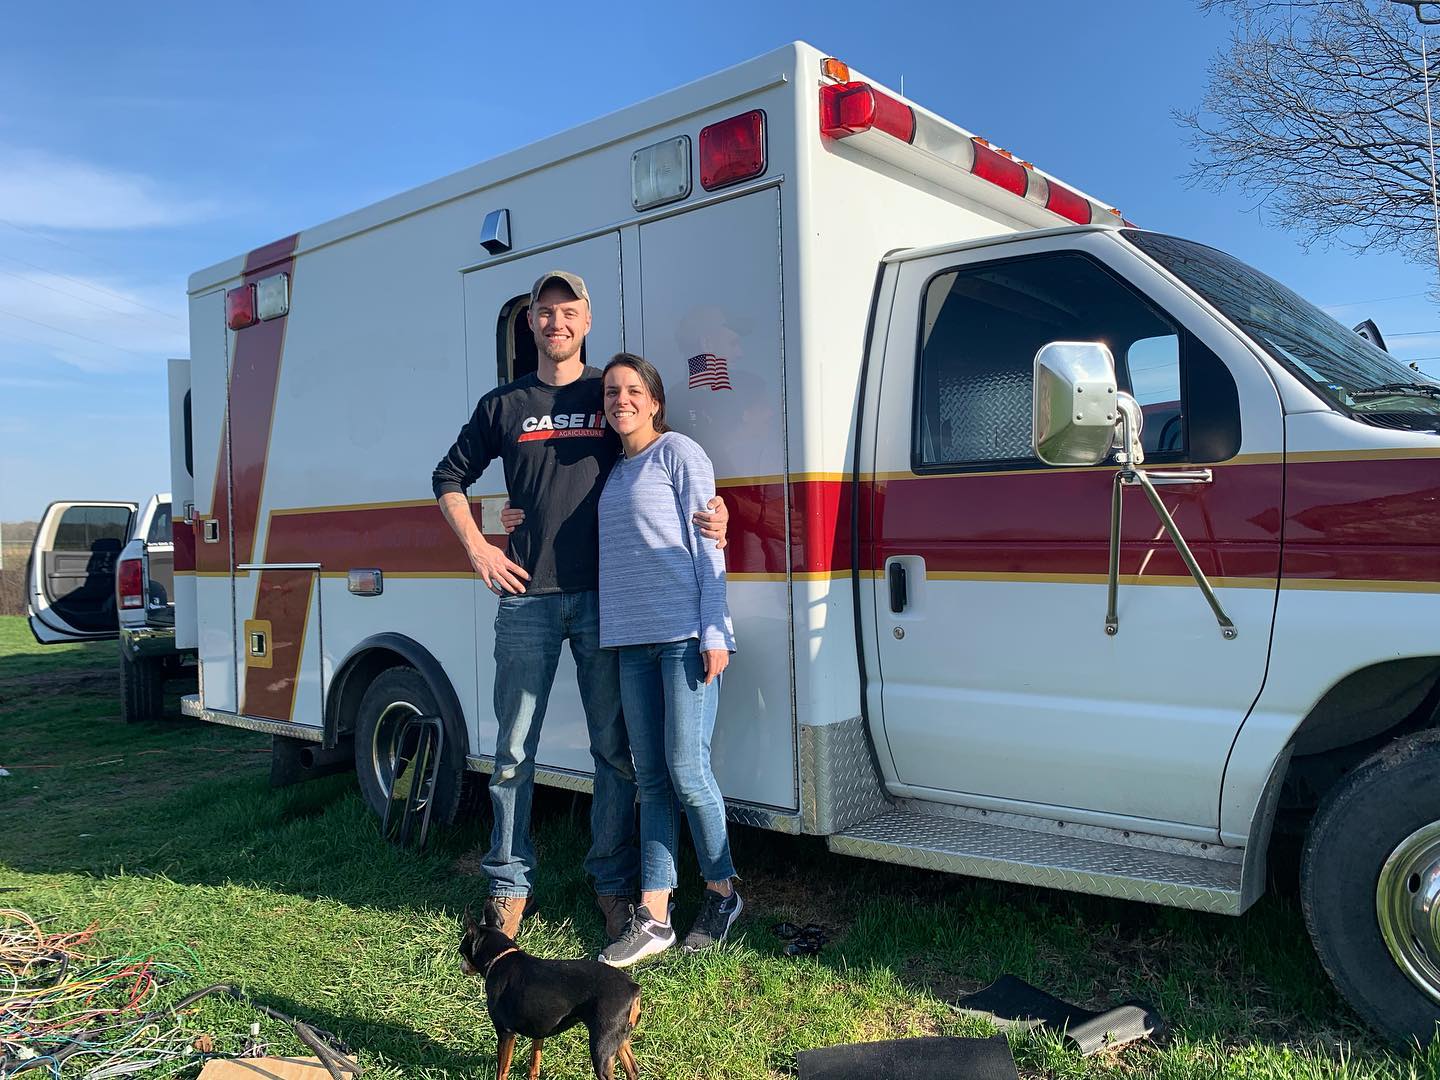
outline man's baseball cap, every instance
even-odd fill
[[[585,301],[588,305],[590,298],[586,286],[582,278],[575,274],[559,270],[552,270],[540,276],[533,285],[530,295],[532,305],[538,302],[538,298],[547,285],[553,282],[558,282],[570,290],[576,298]]]

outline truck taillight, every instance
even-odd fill
[[[713,190],[761,175],[766,167],[765,117],[762,111],[754,110],[702,128],[699,138],[700,179],[704,190]]]
[[[119,562],[116,575],[118,602],[121,609],[142,608],[144,603],[141,559],[127,559]]]
[[[909,106],[886,95],[863,82],[848,82],[821,86],[820,91],[820,122],[822,135],[839,140],[874,128],[908,143],[913,142],[916,124],[913,111]]]
[[[247,284],[227,291],[225,299],[227,327],[231,330],[239,330],[252,325],[257,322],[255,285]]]

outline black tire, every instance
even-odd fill
[[[1430,1043],[1440,1018],[1440,984],[1429,994],[1396,962],[1381,930],[1377,899],[1382,870],[1393,853],[1419,830],[1440,821],[1440,730],[1406,736],[1371,756],[1336,784],[1321,803],[1310,829],[1301,864],[1301,900],[1306,924],[1321,962],[1340,993],[1362,1018],[1395,1046]],[[1424,948],[1413,934],[1416,949]]]
[[[440,715],[440,710],[427,681],[416,669],[401,665],[381,672],[365,691],[358,710],[354,738],[356,772],[363,797],[376,817],[383,819],[388,801],[396,738],[406,717],[417,715]],[[465,748],[447,739],[444,746],[431,820],[431,824],[450,824],[456,820],[465,773]]]
[[[165,680],[164,659],[150,658],[131,659],[122,647],[120,658],[121,718],[126,723],[133,724],[161,718],[163,711],[163,695]]]

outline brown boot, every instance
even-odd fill
[[[532,910],[535,903],[533,897],[506,896],[490,896],[486,901],[484,912],[485,921],[488,926],[498,929],[506,936],[514,940],[518,934],[522,918]]]
[[[629,923],[632,909],[635,901],[631,896],[596,895],[596,905],[604,917],[607,944],[613,943],[622,935]]]

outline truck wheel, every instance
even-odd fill
[[[1328,793],[1314,818],[1302,860],[1301,900],[1306,923],[1321,962],[1344,998],[1368,1023],[1395,1045],[1429,1044],[1440,1021],[1440,731],[1429,730],[1402,738],[1364,761]]]
[[[121,649],[120,659],[121,716],[124,722],[132,724],[160,718],[163,711],[163,694],[165,675],[162,659],[148,658],[132,659]]]
[[[440,710],[425,678],[412,667],[402,666],[385,670],[368,686],[358,709],[354,741],[355,764],[362,794],[372,811],[380,818],[384,816],[390,793],[398,738],[405,721],[417,715],[440,715]],[[432,823],[450,824],[456,819],[465,772],[464,749],[447,739],[444,747],[431,819]]]

